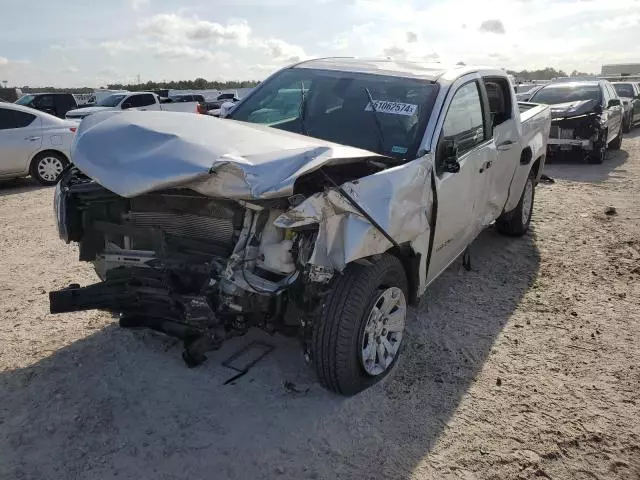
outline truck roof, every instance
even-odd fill
[[[349,57],[331,57],[308,60],[293,65],[293,68],[312,68],[360,73],[367,73],[392,76],[413,77],[435,82],[443,77],[452,78],[479,71],[501,72],[507,79],[507,73],[495,67],[463,66],[429,62],[422,62],[394,59],[359,58]]]

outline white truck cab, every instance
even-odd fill
[[[170,99],[162,100],[156,94],[149,92],[124,92],[110,95],[97,102],[95,106],[77,109],[67,112],[66,119],[73,120],[80,120],[94,113],[102,111],[120,111],[125,110],[158,111],[185,112],[197,113],[197,102],[172,102]]]

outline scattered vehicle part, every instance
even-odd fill
[[[321,384],[342,394],[353,394],[383,379],[397,361],[404,340],[407,306],[416,302],[428,285],[460,255],[483,229],[498,219],[505,224],[505,233],[523,234],[530,224],[534,188],[542,173],[551,118],[548,106],[518,103],[505,71],[465,67],[446,68],[392,60],[322,59],[302,62],[277,72],[236,105],[228,119],[158,112],[97,113],[86,118],[79,127],[73,153],[74,164],[57,187],[54,204],[60,238],[79,243],[80,260],[93,262],[101,281],[93,285],[50,292],[51,313],[103,308],[185,340],[185,359],[190,364],[201,361],[206,348],[217,348],[223,341],[257,326],[271,332],[297,330],[307,359],[314,364]]]
[[[76,123],[63,120],[46,113],[22,105],[7,103],[1,103],[0,108],[0,178],[15,178],[30,175],[37,181],[44,185],[52,185],[57,182],[63,170],[69,162],[70,150],[77,128]]]
[[[263,342],[257,341],[253,341],[233,354],[221,363],[222,365],[237,372],[238,373],[224,382],[224,385],[230,384],[248,373],[251,368],[275,349],[273,345]]]

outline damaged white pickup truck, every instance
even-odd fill
[[[75,284],[49,294],[52,313],[102,308],[120,315],[120,325],[148,327],[184,339],[184,359],[191,367],[205,360],[205,352],[253,327],[300,335],[306,360],[313,362],[322,385],[343,394],[354,394],[384,377],[395,364],[402,345],[408,304],[415,303],[429,285],[492,222],[506,235],[524,235],[530,222],[535,186],[543,168],[551,116],[547,106],[517,103],[506,74],[500,70],[459,67],[451,69],[408,62],[325,59],[300,63],[275,73],[238,104],[227,119],[187,114],[152,112],[90,115],[81,123],[72,152],[73,167],[65,173],[55,192],[55,207],[60,238],[79,243],[80,260],[93,262],[101,282],[83,287]]]

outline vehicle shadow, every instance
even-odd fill
[[[303,365],[298,340],[258,333],[229,342],[198,369],[187,369],[181,360],[178,342],[153,332],[124,330],[111,325],[50,355],[32,366],[0,373],[0,478],[94,479],[189,478],[246,479],[292,478],[393,479],[409,478],[419,462],[427,456],[488,357],[496,339],[536,277],[540,261],[534,231],[519,239],[506,238],[489,228],[472,246],[472,270],[464,272],[458,259],[429,289],[426,300],[411,314],[404,354],[394,373],[383,382],[352,398],[343,398],[321,389],[310,368]],[[228,385],[222,384],[235,373],[220,365],[224,358],[253,339],[274,343],[276,350],[253,367],[247,375]]]
[[[625,145],[623,140],[622,150],[609,150],[605,161],[601,164],[590,164],[585,160],[583,156],[568,155],[549,159],[545,165],[544,173],[553,179],[559,179],[569,181],[591,183],[601,183],[610,179],[621,178],[626,171],[622,168],[629,158],[629,154],[625,150]]]
[[[29,191],[39,190],[45,188],[49,188],[49,187],[42,185],[29,177],[23,177],[21,178],[17,178],[4,180],[0,180],[0,197],[23,193]]]

